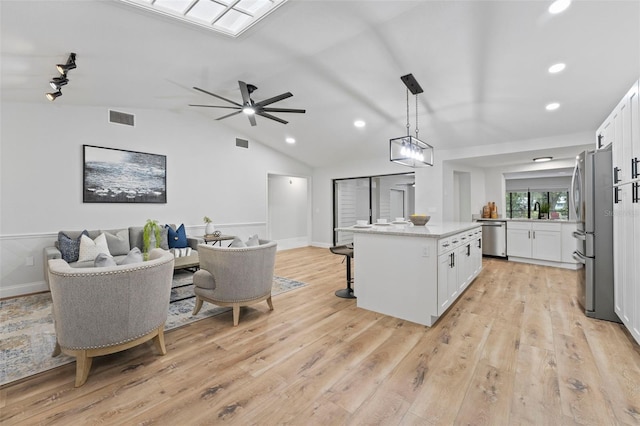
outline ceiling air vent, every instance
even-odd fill
[[[247,148],[249,147],[249,141],[244,139],[236,138],[236,147]]]
[[[109,122],[112,123],[125,125],[130,126],[135,126],[134,121],[134,115],[122,112],[111,110],[109,110]]]

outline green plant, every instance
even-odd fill
[[[161,235],[161,230],[159,222],[156,220],[148,219],[146,223],[143,228],[143,247],[144,257],[146,258],[150,249],[151,241],[151,235],[153,234],[155,238],[155,248],[160,247]]]
[[[549,213],[550,207],[548,203],[546,202],[542,202],[540,206],[540,212],[543,213]]]
[[[212,223],[212,221],[208,216],[204,216],[203,220],[205,224],[206,223]]]

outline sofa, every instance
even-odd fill
[[[156,248],[150,251],[148,261],[132,264],[103,267],[72,267],[62,259],[50,259],[48,271],[52,302],[52,307],[56,336],[56,345],[53,356],[63,353],[76,357],[76,370],[75,387],[82,386],[87,379],[91,366],[93,357],[115,353],[138,345],[154,338],[158,350],[163,356],[166,352],[164,341],[164,326],[168,313],[175,257],[167,251]]]
[[[126,228],[98,230],[70,231],[59,231],[58,237],[53,246],[45,247],[43,255],[45,267],[45,278],[48,283],[48,262],[52,259],[64,259],[71,268],[84,268],[96,266],[96,255],[91,255],[79,258],[79,243],[82,234],[87,235],[96,245],[95,250],[100,251],[100,245],[106,243],[110,256],[117,265],[129,263],[128,259],[135,256],[136,252],[143,253],[143,226],[133,226]],[[165,226],[161,226],[160,248],[173,252],[175,257],[174,270],[189,268],[199,269],[199,259],[197,251],[198,245],[205,242],[202,238],[186,236],[188,250],[178,250],[169,248],[169,231]],[[184,225],[178,227],[174,224],[168,224],[175,232]],[[98,240],[102,234],[106,235],[99,243]]]

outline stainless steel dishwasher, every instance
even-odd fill
[[[499,220],[493,219],[489,220],[485,219],[486,220],[480,220],[482,227],[482,251],[483,255],[502,257],[507,257],[507,245],[506,230],[507,224],[505,220]]]

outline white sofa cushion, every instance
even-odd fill
[[[78,262],[87,261],[94,261],[98,254],[102,253],[106,254],[110,256],[111,254],[108,247],[106,237],[104,233],[102,233],[94,240],[85,235],[82,235],[80,241],[79,255]]]

